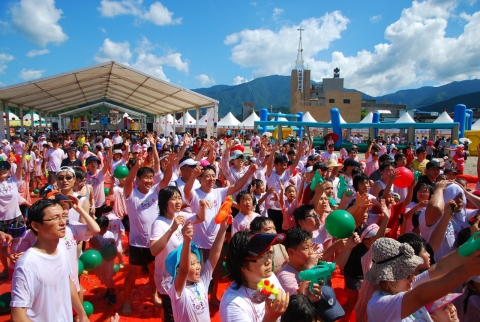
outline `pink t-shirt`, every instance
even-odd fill
[[[253,219],[260,216],[261,215],[257,213],[253,213],[249,216],[245,216],[243,213],[239,212],[235,217],[232,223],[231,234],[232,238],[236,232],[246,230],[250,230],[250,224]]]
[[[297,293],[297,291],[301,282],[301,281],[298,275],[300,273],[292,267],[287,263],[280,270],[276,275],[279,281],[281,286],[284,290],[284,291],[290,295],[298,294]]]

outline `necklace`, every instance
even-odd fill
[[[202,301],[202,298],[200,293],[198,289],[197,283],[194,283],[195,287],[195,292],[197,296],[197,299],[199,302]]]
[[[248,302],[246,298],[247,303],[249,303],[251,307],[255,317],[255,321],[259,321],[259,318],[257,314],[256,310],[245,286],[243,286],[244,289],[248,299]]]

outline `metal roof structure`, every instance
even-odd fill
[[[9,107],[18,107],[22,109],[33,110],[39,113],[54,113],[70,108],[104,100],[110,101],[158,116],[172,113],[185,112],[189,110],[210,107],[215,107],[215,119],[218,120],[218,101],[184,88],[159,79],[114,61],[110,61],[97,65],[18,84],[0,88],[0,99],[3,103],[4,108]]]

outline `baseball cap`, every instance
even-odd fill
[[[3,170],[10,170],[11,168],[11,166],[9,162],[7,161],[0,161],[0,169]]]
[[[365,228],[361,234],[361,236],[360,236],[362,243],[365,238],[369,239],[368,238],[374,237],[377,233],[379,229],[379,226],[376,224],[371,224]]]
[[[345,313],[341,305],[338,302],[334,290],[330,287],[326,285],[321,286],[322,293],[319,301],[314,303],[314,307],[315,307],[318,315],[322,321],[328,322],[332,322],[336,321],[345,315]]]
[[[319,169],[323,171],[326,171],[328,169],[326,164],[322,162],[316,162],[313,166],[311,171],[315,171]]]
[[[426,305],[425,307],[429,313],[432,313],[438,310],[447,305],[462,295],[464,294],[462,293],[450,293],[445,296],[433,302]]]
[[[200,162],[196,161],[189,157],[185,157],[183,158],[182,158],[180,163],[179,166],[180,168],[184,166],[196,166],[200,165]]]
[[[446,169],[445,171],[444,169],[444,174],[451,173],[459,174],[458,173],[455,169]]]
[[[346,159],[343,163],[343,164],[345,168],[349,166],[360,167],[361,167],[361,166],[360,162],[358,162],[353,159],[347,158],[349,159]]]
[[[242,157],[244,160],[244,156],[243,153],[239,150],[236,150],[232,151],[232,152],[230,156],[230,160],[240,159],[238,158]]]
[[[96,163],[101,164],[101,161],[95,156],[91,156],[86,159],[86,164],[89,164],[91,162],[98,162]]]
[[[431,160],[433,161],[429,161],[426,166],[426,169],[437,168],[441,168],[440,164],[435,160]]]
[[[285,234],[267,234],[257,233],[251,236],[247,246],[249,255],[244,259],[249,260],[255,260],[259,258],[270,249],[271,246],[282,243],[285,239]]]

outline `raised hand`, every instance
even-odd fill
[[[181,215],[175,217],[173,221],[172,220],[172,225],[171,227],[173,231],[175,231],[179,228],[177,227],[184,225],[185,221],[185,217]]]
[[[361,243],[361,240],[359,236],[355,231],[347,240],[346,244],[345,245],[346,248],[352,249],[357,245]]]
[[[258,170],[258,166],[255,164],[251,164],[249,167],[248,172],[249,174],[253,174]]]
[[[187,223],[187,224],[183,226],[182,230],[182,234],[184,238],[184,241],[190,242],[192,240],[193,236],[193,224],[190,222]]]

